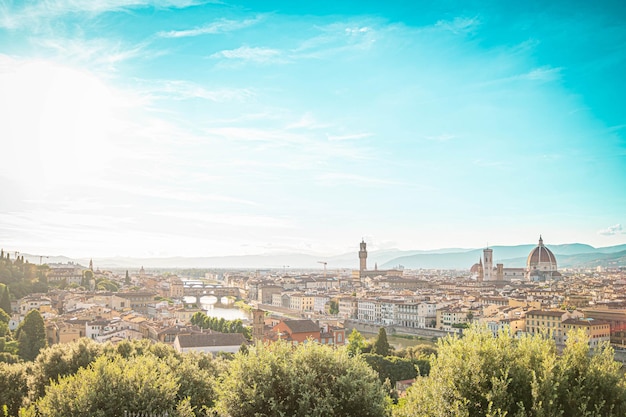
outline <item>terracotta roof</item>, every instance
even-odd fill
[[[541,263],[550,263],[554,265],[554,269],[556,269],[556,259],[554,255],[548,248],[543,245],[543,241],[540,237],[539,245],[533,249],[530,253],[527,259],[527,267],[535,266]]]
[[[286,320],[282,322],[290,329],[292,333],[301,333],[320,332],[320,326],[311,320]]]
[[[526,313],[527,317],[529,315],[533,315],[538,316],[536,315],[545,316],[556,316],[561,317],[564,313],[565,315],[566,311],[551,311],[537,310],[533,310]]]
[[[564,320],[562,324],[566,324],[581,325],[585,326],[606,325],[610,325],[609,321],[602,320],[598,320],[586,318],[580,319],[573,318],[571,319]]]
[[[181,348],[206,347],[229,346],[238,346],[246,342],[246,340],[241,333],[232,333],[228,334],[222,333],[213,333],[211,334],[203,333],[197,334],[183,334],[177,336],[178,341]]]

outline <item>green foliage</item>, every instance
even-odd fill
[[[313,343],[301,344],[294,348],[285,342],[280,341],[270,345],[259,344],[250,348],[247,354],[238,353],[223,378],[218,388],[219,395],[216,409],[221,415],[232,417],[265,416],[308,416],[313,417],[332,416],[388,416],[388,400],[375,372],[358,356],[350,358],[345,350],[334,350],[330,347]]]
[[[3,317],[6,316],[10,317],[12,313],[9,289],[6,285],[0,283],[0,320],[3,320]],[[8,320],[5,322],[8,323]]]
[[[329,314],[334,315],[338,314],[339,312],[339,304],[338,300],[334,299],[331,299],[329,302]]]
[[[125,411],[131,412],[162,413],[166,411],[173,416],[205,416],[215,400],[215,382],[217,375],[223,372],[225,367],[223,362],[212,359],[210,355],[198,353],[179,354],[170,346],[163,344],[153,344],[146,340],[138,341],[125,341],[116,345],[108,344],[102,345],[83,339],[73,343],[44,350],[33,366],[32,396],[40,416],[67,416],[71,415],[122,416]],[[34,414],[34,409],[25,410],[25,415]]]
[[[28,361],[33,361],[37,356],[41,349],[45,348],[47,344],[44,321],[38,310],[32,310],[27,313],[17,330],[16,335],[19,347],[18,353],[21,358]]]
[[[116,283],[108,279],[104,278],[100,278],[96,280],[96,290],[104,291],[117,292],[119,289],[119,285]],[[92,272],[90,271],[84,271],[87,272]]]
[[[5,257],[0,262],[0,287],[6,285],[9,291],[9,295],[18,299],[35,292],[47,292],[48,287],[45,281],[45,272],[48,266],[38,266],[33,264],[25,263],[20,259],[13,262]],[[2,290],[0,290],[0,308],[11,314],[10,303],[6,304],[6,299],[3,300],[4,295]],[[44,270],[44,280],[39,279]]]
[[[176,395],[178,388],[178,380],[169,367],[162,361],[151,354],[128,358],[117,356],[112,358],[100,357],[88,368],[82,368],[74,375],[61,378],[58,383],[53,383],[47,388],[46,395],[36,402],[40,417],[59,417],[83,415],[98,416],[124,416],[124,411],[133,412],[172,412],[176,407]]]
[[[0,337],[7,338],[5,337],[11,338],[11,333],[8,325],[8,321],[6,322],[4,321],[4,317],[2,317],[3,312],[4,311],[0,310]],[[1,352],[4,349],[0,349]]]
[[[383,356],[388,356],[391,352],[391,348],[388,341],[386,332],[384,327],[380,327],[378,335],[372,346],[371,353],[377,354]]]
[[[72,375],[76,373],[79,369],[88,367],[99,356],[103,354],[104,346],[86,338],[82,338],[74,342],[66,344],[56,344],[42,350],[36,359],[32,367],[31,373],[30,384],[31,397],[35,399],[44,395],[46,386],[53,382],[57,382],[60,377]]]
[[[429,359],[433,355],[437,355],[437,348],[429,345],[423,344],[419,344],[421,345],[410,346],[404,349],[402,349],[396,352],[395,355],[401,357],[415,359]]]
[[[354,328],[348,337],[348,343],[346,346],[347,351],[351,357],[359,354],[363,352],[363,351],[366,346],[366,342],[364,337]]]
[[[28,374],[28,368],[22,364],[12,364],[0,363],[0,406],[7,412],[3,413],[0,410],[0,416],[17,416],[19,410],[28,394],[27,378]]]
[[[590,356],[584,335],[577,337],[571,336],[562,358],[558,358],[554,342],[537,336],[515,339],[507,332],[501,332],[495,339],[487,328],[471,327],[462,339],[448,337],[439,341],[438,356],[433,358],[430,376],[418,378],[405,399],[394,412],[395,417],[444,416],[490,417],[495,416],[533,417],[554,416],[622,416],[626,414],[626,388],[623,377],[619,373],[619,365],[613,361],[612,351],[608,347]]]
[[[250,328],[244,326],[241,319],[231,320],[227,320],[223,318],[219,318],[207,316],[204,312],[197,312],[190,319],[191,324],[198,326],[204,329],[210,329],[217,332],[226,333],[242,333],[246,339],[250,340],[252,336]]]
[[[378,373],[381,383],[389,380],[391,385],[394,387],[397,381],[412,379],[420,375],[424,376],[429,374],[430,368],[430,364],[428,360],[418,359],[403,358],[392,356],[384,357],[377,354],[368,353],[361,355],[367,364]]]

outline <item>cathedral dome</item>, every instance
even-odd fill
[[[544,272],[542,271],[552,272],[557,270],[557,264],[556,259],[554,255],[548,248],[544,246],[541,236],[539,240],[538,246],[533,249],[530,253],[527,260],[527,269],[529,272],[538,270]]]

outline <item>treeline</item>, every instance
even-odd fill
[[[202,312],[196,312],[190,319],[191,324],[195,325],[203,329],[209,329],[217,332],[226,333],[242,333],[246,339],[251,340],[252,336],[250,328],[243,325],[243,321],[239,319],[233,320],[227,320],[223,318],[218,318],[209,316]]]
[[[48,291],[48,286],[46,276],[46,271],[50,268],[46,265],[36,265],[24,260],[24,256],[17,256],[12,259],[9,253],[0,249],[0,283],[9,288],[11,296],[18,299],[32,293],[44,293]]]
[[[311,343],[293,347],[283,340],[272,344],[256,344],[243,349],[231,359],[196,353],[180,354],[168,345],[139,341],[125,341],[118,344],[97,344],[87,339],[43,349],[35,361],[15,364],[0,364],[0,408],[4,407],[5,415],[56,417],[80,415],[121,417],[126,413],[150,413],[189,417],[214,415],[222,417],[267,416],[339,416],[406,417],[411,416],[512,417],[553,417],[562,416],[615,417],[626,415],[626,381],[618,363],[613,360],[613,352],[609,345],[591,353],[583,333],[570,336],[562,354],[558,356],[554,342],[536,336],[517,339],[503,333],[494,338],[488,329],[471,327],[462,339],[446,338],[438,342],[437,353],[427,356],[431,372],[413,369],[417,380],[396,405],[390,395],[392,374],[383,377],[384,361],[407,364],[404,359],[424,359],[423,352],[405,350],[402,357],[350,351],[349,346],[337,348]]]
[[[13,333],[9,327],[10,316],[2,309],[0,309],[0,362],[11,363],[16,363],[22,361],[33,361],[39,354],[41,350],[47,346],[44,321],[38,310],[31,310],[25,317]]]

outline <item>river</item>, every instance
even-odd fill
[[[217,302],[217,297],[213,296],[204,296],[200,298],[200,306],[208,316],[212,317],[223,318],[227,320],[233,320],[240,319],[245,321],[249,319],[248,313],[236,307],[234,307],[232,299],[228,299],[227,297],[222,297],[220,305]],[[196,302],[196,298],[194,297],[185,296],[184,299],[185,303],[192,304]]]

